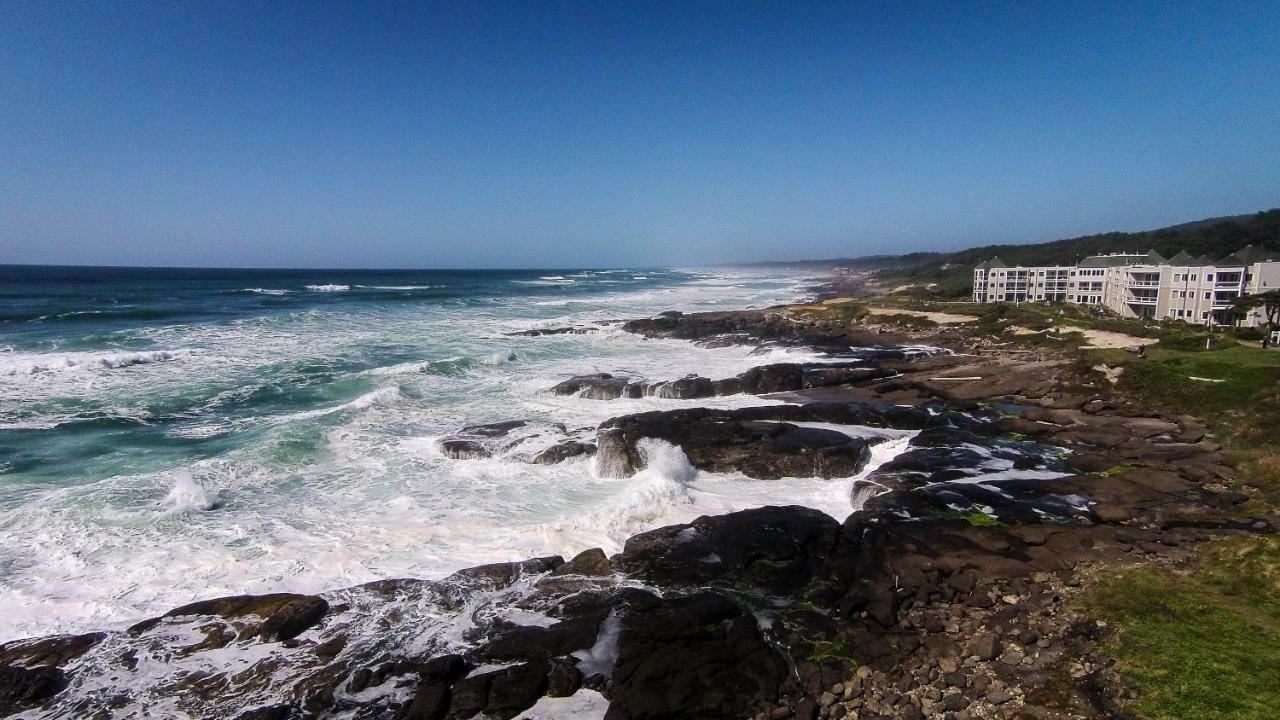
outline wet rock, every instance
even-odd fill
[[[521,420],[510,420],[496,423],[466,426],[456,433],[441,438],[436,442],[443,455],[452,459],[468,460],[501,456],[537,464],[555,464],[574,457],[587,456],[595,453],[595,445],[569,437],[565,426],[557,423],[534,422]],[[535,447],[544,444],[549,437],[562,439],[540,449],[524,450],[531,445]]]
[[[999,639],[995,634],[989,633],[981,633],[973,637],[968,647],[968,653],[984,661],[989,661],[993,660],[999,656],[1002,650]]]
[[[447,577],[444,582],[461,585],[465,587],[484,587],[495,588],[509,586],[522,576],[546,573],[562,565],[564,561],[560,556],[549,556],[527,560],[505,563],[496,563],[463,569]]]
[[[499,720],[509,720],[535,704],[539,698],[543,696],[548,686],[548,675],[551,669],[547,662],[530,662],[486,673],[483,682],[486,687],[485,703],[481,709],[485,716]]]
[[[256,616],[264,619],[257,625],[246,625],[240,637],[260,637],[265,640],[286,640],[295,637],[320,622],[328,611],[330,605],[323,598],[289,593],[276,593],[265,595],[245,595],[225,597],[191,603],[169,611],[162,617],[167,618],[208,615],[230,620],[240,620]],[[160,618],[140,622],[129,630],[135,633],[143,632],[159,623]]]
[[[711,397],[715,392],[711,379],[694,375],[690,375],[680,379],[650,386],[649,393],[661,398],[678,399],[693,399]]]
[[[594,444],[570,440],[558,443],[533,455],[529,461],[535,464],[557,464],[576,457],[589,457],[595,454],[597,448]]]
[[[551,697],[567,697],[576,693],[581,687],[584,679],[581,671],[571,661],[562,659],[553,662],[552,668],[548,675],[547,695]]]
[[[276,704],[247,710],[235,716],[235,720],[288,720],[293,712],[293,707],[286,704]]]
[[[605,613],[597,612],[583,616],[567,619],[549,626],[525,626],[504,622],[497,623],[489,632],[489,640],[468,654],[474,659],[494,661],[541,659],[567,655],[575,651],[591,647],[596,637]]]
[[[18,664],[26,666],[62,666],[79,657],[99,643],[106,637],[106,633],[86,633],[88,634],[55,636],[30,640],[19,640],[0,645],[0,665]]]
[[[737,376],[742,392],[749,394],[764,394],[778,392],[799,390],[804,387],[804,366],[797,363],[781,363],[755,367]]]
[[[613,568],[608,558],[600,548],[593,548],[582,552],[569,561],[554,570],[551,574],[555,576],[568,575],[579,575],[599,577],[605,577],[613,575]]]
[[[508,336],[536,337],[556,335],[565,335],[569,334],[576,335],[596,333],[599,332],[599,328],[582,326],[570,326],[564,327],[543,328],[505,333]]]
[[[611,688],[612,701],[605,717],[609,720],[635,720],[679,717],[716,719],[751,717],[759,706],[777,703],[779,690],[790,676],[786,662],[763,636],[752,614],[720,595],[704,592],[680,598],[653,598],[649,607],[631,609],[622,615]]]
[[[63,669],[51,667],[39,667],[29,668],[10,665],[0,665],[0,713],[5,715],[40,703],[61,692],[66,685],[65,675]]]
[[[776,507],[769,506],[720,516],[703,516],[688,524],[668,526],[634,536],[627,541],[622,552],[614,558],[614,567],[639,579],[663,583],[698,584],[722,582],[780,592],[802,587],[820,573],[836,547],[840,526],[823,512],[799,506]]]
[[[647,463],[638,445],[645,438],[663,440],[680,447],[695,468],[715,472],[740,472],[754,478],[767,479],[791,476],[802,477],[845,477],[859,472],[869,459],[869,441],[831,430],[803,427],[789,423],[755,419],[750,412],[698,409],[659,411],[615,418],[601,425],[598,435],[599,468],[607,475],[625,477],[645,467]]]
[[[629,381],[627,377],[616,377],[607,373],[598,373],[588,375],[576,376],[554,386],[551,391],[557,395],[576,395],[584,398],[600,400],[609,400],[621,397]]]
[[[312,596],[306,596],[283,606],[269,616],[262,624],[259,630],[259,636],[268,639],[286,640],[295,637],[321,621],[329,608],[329,604],[324,599]]]

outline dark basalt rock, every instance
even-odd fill
[[[568,619],[546,627],[517,625],[504,621],[498,622],[488,633],[489,640],[468,655],[474,660],[503,661],[539,659],[548,659],[591,647],[606,613],[602,611],[592,613]]]
[[[712,382],[707,378],[694,375],[690,375],[683,378],[669,382],[652,385],[648,389],[648,393],[661,398],[680,399],[693,399],[709,397],[715,394]]]
[[[529,426],[529,421],[519,420],[510,420],[493,423],[464,426],[459,434],[489,438],[506,437],[514,430]],[[564,426],[559,426],[563,432]]]
[[[593,456],[597,451],[596,445],[572,440],[567,440],[552,446],[533,455],[528,461],[534,464],[557,464],[576,457]]]
[[[419,674],[421,679],[412,700],[406,708],[401,720],[440,720],[446,716],[452,696],[451,686],[466,674],[472,667],[457,655],[445,655],[430,659],[420,667]]]
[[[552,576],[573,575],[578,575],[596,577],[606,577],[613,574],[613,569],[609,559],[600,548],[594,548],[583,551],[569,561],[552,571]]]
[[[289,720],[293,713],[293,706],[285,704],[277,704],[244,711],[235,717],[235,720]]]
[[[488,564],[460,570],[445,578],[444,583],[460,585],[464,587],[480,587],[497,588],[509,586],[523,575],[541,574],[553,570],[563,564],[563,558],[559,556],[549,556],[513,562]]]
[[[616,377],[607,373],[597,373],[593,374],[573,377],[554,386],[551,390],[555,395],[576,395],[589,399],[608,400],[622,397],[623,393],[629,382],[627,377]]]
[[[813,364],[782,363],[759,366],[731,378],[713,380],[693,374],[674,381],[654,383],[634,382],[626,383],[619,394],[615,395],[616,378],[574,378],[552,389],[559,394],[573,394],[581,392],[583,397],[606,399],[617,397],[639,398],[647,395],[675,399],[692,399],[735,394],[761,394],[808,389],[868,381],[894,376],[898,371],[866,366],[859,362],[853,363]],[[609,389],[596,392],[582,389],[606,383]]]
[[[36,666],[61,666],[81,656],[106,637],[106,632],[74,635],[55,636],[31,640],[19,640],[0,645],[0,665],[18,664],[29,667]]]
[[[800,427],[789,423],[754,419],[751,414],[740,411],[716,411],[699,409],[650,412],[613,419],[602,425],[597,438],[600,470],[606,474],[624,477],[645,467],[646,461],[637,444],[645,438],[664,440],[681,448],[693,466],[703,470],[721,472],[738,471],[755,478],[769,479],[792,476],[844,477],[858,473],[869,458],[868,442],[880,440],[855,438],[833,430]]]
[[[66,685],[65,673],[61,668],[43,666],[31,668],[9,665],[0,665],[0,714],[6,715],[40,703],[52,697],[63,690]]]
[[[320,622],[328,611],[330,605],[323,598],[289,593],[231,596],[191,603],[166,612],[162,618],[172,618],[207,615],[217,616],[227,620],[236,620],[256,616],[264,619],[260,624],[247,626],[247,631],[242,631],[242,637],[260,637],[266,640],[286,640],[295,637]],[[145,632],[159,623],[161,618],[154,618],[136,624],[129,629],[133,634]]]
[[[706,592],[679,598],[653,598],[646,606],[632,606],[621,615],[617,657],[610,686],[611,703],[605,716],[607,720],[656,720],[660,718],[742,718],[751,716],[760,705],[775,701],[789,677],[788,663],[763,636],[752,614],[722,596]]]
[[[569,433],[564,425],[557,423],[542,423],[520,420],[512,420],[490,424],[466,426],[455,434],[441,438],[437,443],[443,455],[452,459],[482,459],[501,455],[507,458],[537,464],[556,464],[572,458],[593,455],[596,449],[594,444],[569,437],[537,450],[521,451],[528,444],[536,445],[548,436],[564,436]]]
[[[545,661],[537,661],[513,666],[464,678],[455,684],[452,693],[452,705],[446,717],[455,718],[469,718],[481,713],[497,720],[509,720],[535,704],[547,689],[552,665]]]
[[[491,457],[494,451],[492,447],[478,440],[459,438],[444,438],[439,441],[439,446],[442,454],[451,459],[478,459]]]
[[[268,639],[287,640],[297,636],[321,621],[329,608],[328,602],[321,598],[310,596],[305,596],[283,606],[268,617],[262,624],[259,630],[259,636]]]
[[[600,329],[592,327],[573,326],[571,327],[560,327],[535,329],[505,333],[508,336],[536,337],[543,336],[573,334],[575,335],[597,333]]]
[[[907,488],[959,479],[981,474],[980,465],[989,460],[987,456],[967,448],[943,447],[925,447],[907,451],[885,463],[868,476],[867,480],[892,488]]]
[[[759,394],[802,389],[804,385],[804,368],[801,364],[789,363],[782,363],[755,367],[741,374],[737,378],[743,392],[750,394]]]
[[[839,527],[836,521],[820,511],[797,506],[778,507],[769,506],[720,516],[703,516],[686,525],[668,526],[634,536],[625,543],[623,551],[614,558],[614,566],[634,577],[656,583],[702,585],[720,582],[781,593],[803,586],[819,574],[836,547]]]

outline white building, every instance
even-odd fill
[[[1124,317],[1180,320],[1198,324],[1231,324],[1235,321],[1230,312],[1235,298],[1280,288],[1280,253],[1250,246],[1217,261],[1206,257],[1194,258],[1184,251],[1167,260],[1156,253],[1121,253],[1088,257],[1074,266],[1013,266],[995,257],[974,269],[973,302],[1062,302],[1103,306]],[[1243,326],[1257,326],[1266,321],[1261,308],[1240,319]]]

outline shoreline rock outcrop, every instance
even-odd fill
[[[677,446],[694,468],[772,479],[791,475],[843,479],[864,471],[871,448],[891,431],[909,437],[905,451],[862,477],[861,509],[841,520],[802,506],[766,506],[653,529],[633,536],[611,557],[596,547],[567,560],[554,556],[467,568],[441,580],[390,579],[314,595],[233,596],[195,602],[118,631],[13,641],[0,645],[0,715],[112,718],[143,716],[291,720],[330,718],[519,718],[550,698],[598,699],[610,720],[700,717],[757,719],[1111,717],[1117,713],[1107,661],[1097,650],[1100,627],[1067,607],[1093,567],[1180,560],[1213,534],[1274,532],[1270,519],[1248,516],[1241,495],[1221,486],[1232,473],[1217,444],[1194,417],[1163,415],[1117,401],[1062,362],[1013,363],[1004,358],[875,351],[879,356],[838,367],[772,365],[721,381],[698,377],[675,381],[672,397],[691,399],[726,392],[778,393],[795,403],[717,411],[694,407],[627,415],[581,430],[523,420],[469,426],[440,441],[441,452],[457,460],[492,457],[551,462],[594,454],[606,474],[628,475],[646,467],[645,440]],[[730,337],[813,344],[835,354],[856,352],[856,335],[799,331],[777,310],[671,315],[626,324],[632,332],[694,340]],[[575,378],[568,394],[628,392],[631,379],[598,375]]]

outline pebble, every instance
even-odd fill
[[[1013,696],[1005,690],[998,690],[997,691],[993,691],[986,696],[987,701],[995,705],[1001,705],[1013,700]]]

